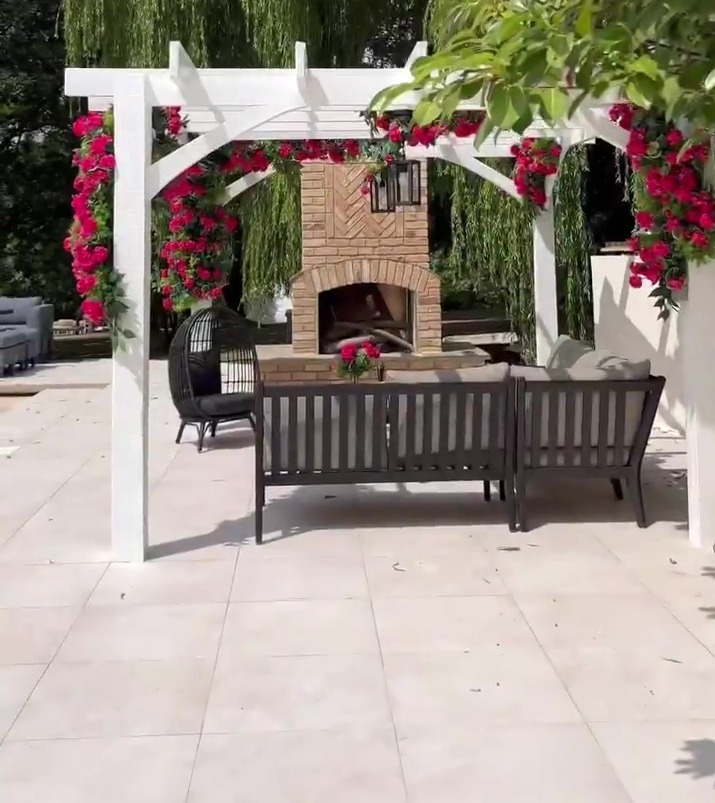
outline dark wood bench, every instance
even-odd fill
[[[665,382],[665,378],[652,376],[642,380],[611,380],[585,381],[569,379],[544,381],[516,377],[516,428],[515,477],[518,520],[520,530],[527,531],[527,484],[535,475],[610,480],[617,498],[623,499],[622,480],[626,483],[639,527],[646,527],[646,517],[641,484],[641,471],[644,455]]]
[[[510,529],[515,527],[513,463],[515,424],[514,382],[508,380],[500,382],[451,382],[408,384],[393,383],[357,384],[258,385],[256,399],[256,499],[255,542],[261,543],[263,535],[263,511],[266,487],[398,482],[465,481],[499,482],[501,493],[506,502]]]

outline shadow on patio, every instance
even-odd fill
[[[265,543],[294,537],[305,533],[330,530],[340,537],[339,531],[382,529],[461,527],[503,529],[504,538],[509,537],[505,505],[498,500],[495,490],[489,503],[483,500],[481,483],[432,483],[423,485],[382,485],[330,486],[268,489],[264,520]],[[557,483],[541,480],[529,488],[530,528],[534,530],[556,525],[616,524],[636,528],[628,496],[622,503],[616,500],[608,482],[562,480]],[[685,482],[682,472],[673,472],[663,465],[666,455],[649,454],[643,472],[647,511],[650,523],[671,522],[678,528],[686,527],[687,513]],[[150,558],[168,557],[214,546],[238,546],[252,542],[254,535],[254,516],[252,510],[240,519],[221,521],[213,531],[153,545],[148,553]]]

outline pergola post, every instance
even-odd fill
[[[689,268],[688,278],[688,294],[681,311],[680,346],[682,350],[682,362],[687,419],[686,424],[689,540],[695,547],[710,549],[715,541],[715,494],[712,487],[715,482],[715,372],[711,369],[715,350],[715,323],[712,312],[712,300],[715,296],[715,262]]]
[[[114,106],[114,129],[116,168],[114,204],[114,262],[116,270],[122,275],[128,309],[119,324],[134,335],[114,352],[112,381],[111,480],[111,526],[113,559],[119,561],[144,561],[148,537],[148,435],[150,304],[150,255],[151,221],[150,198],[147,181],[151,158],[152,136],[151,105],[144,76],[140,73],[122,75]]]
[[[553,204],[550,200],[545,209],[539,212],[534,220],[533,237],[534,300],[535,320],[536,358],[538,365],[544,365],[559,334],[558,325],[558,307],[556,273],[554,215]]]

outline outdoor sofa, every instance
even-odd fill
[[[527,485],[536,475],[610,480],[618,499],[623,498],[622,480],[627,485],[639,527],[647,526],[641,486],[642,461],[664,383],[663,377],[651,377],[649,362],[635,363],[566,338],[559,339],[545,367],[529,367],[500,364],[472,368],[413,372],[387,370],[385,383],[353,384],[257,385],[255,541],[262,542],[265,487],[393,482],[466,481],[499,482],[510,529],[527,530]]]
[[[14,364],[20,363],[23,367],[27,364],[33,365],[37,360],[49,357],[52,349],[54,309],[52,304],[43,304],[40,297],[15,298],[0,296],[0,364],[2,368],[12,368]]]

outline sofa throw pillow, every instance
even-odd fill
[[[587,343],[573,339],[567,335],[563,335],[558,338],[544,367],[548,369],[570,369],[576,361],[587,353],[593,351],[593,347]]]

